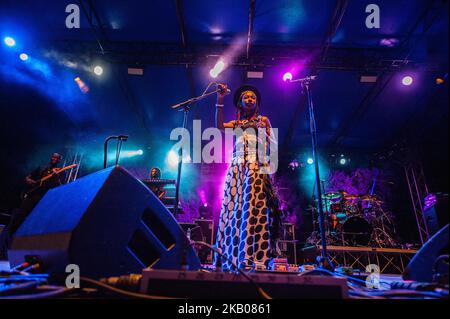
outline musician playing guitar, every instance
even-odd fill
[[[12,217],[9,227],[9,232],[11,236],[19,227],[33,209],[49,189],[59,186],[61,183],[59,173],[63,171],[58,166],[62,158],[61,154],[55,153],[51,157],[49,164],[42,168],[40,167],[31,172],[28,176],[25,177],[26,189],[22,195],[22,200],[20,208]]]

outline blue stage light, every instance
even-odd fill
[[[348,161],[344,158],[341,158],[339,162],[341,165],[345,165],[347,162]]]
[[[308,158],[307,160],[307,164],[311,165],[311,164],[315,163],[314,162],[312,158]]]
[[[4,42],[7,46],[11,47],[15,46],[16,43],[15,40],[11,37],[8,36],[4,38]]]
[[[177,167],[179,161],[179,157],[177,153],[173,150],[170,150],[167,156],[167,161],[169,165],[169,167],[173,168]]]

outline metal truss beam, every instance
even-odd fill
[[[429,193],[422,167],[418,162],[412,162],[414,163],[409,163],[404,166],[404,170],[407,182],[413,210],[415,217],[419,235],[420,240],[422,245],[428,240],[429,236],[429,232],[423,214],[424,203],[424,199]]]
[[[348,267],[359,270],[363,273],[368,265],[377,265],[381,273],[397,274],[401,274],[412,258],[417,252],[417,250],[395,249],[382,248],[360,247],[328,246],[328,255],[335,266]],[[319,245],[316,249],[320,249]]]

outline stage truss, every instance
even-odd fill
[[[365,272],[367,266],[373,264],[377,265],[379,267],[380,273],[393,274],[401,274],[412,258],[417,251],[418,250],[406,249],[382,248],[361,247],[341,246],[327,246],[328,255],[335,267],[349,267],[355,270],[360,270],[361,272]],[[316,249],[322,249],[319,244]]]

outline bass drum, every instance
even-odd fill
[[[368,246],[372,236],[373,228],[367,220],[362,217],[358,216],[354,216],[345,220],[342,229],[343,237],[346,243],[353,246]]]

